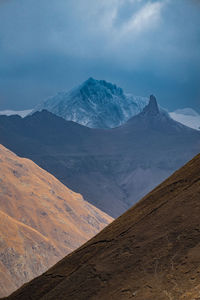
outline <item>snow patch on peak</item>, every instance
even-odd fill
[[[190,108],[184,108],[182,109],[178,109],[174,111],[174,113],[183,115],[194,116],[200,116],[194,109]]]
[[[184,124],[184,125],[197,130],[200,130],[200,115],[194,110],[190,108],[186,108],[182,109],[179,109],[173,112],[170,112],[169,114],[171,118],[180,123]]]
[[[19,111],[11,110],[6,110],[0,111],[0,115],[7,115],[5,116],[17,115],[21,116],[23,118],[25,117],[33,111],[32,109],[28,110]]]

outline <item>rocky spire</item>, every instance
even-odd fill
[[[143,114],[147,115],[154,116],[158,115],[160,113],[156,98],[154,95],[151,95],[150,97],[149,104],[144,108],[143,113]]]

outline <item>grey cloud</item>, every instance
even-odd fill
[[[199,5],[193,5],[198,1],[180,0],[175,1],[169,0],[156,1],[132,0],[83,0],[58,0],[10,0],[2,2],[0,13],[0,55],[1,59],[0,72],[0,109],[7,108],[28,108],[33,106],[44,98],[61,90],[70,88],[89,77],[103,78],[115,82],[134,94],[146,95],[155,91],[162,105],[171,109],[178,107],[192,106],[198,110],[200,91],[198,82],[200,78],[200,61],[199,57],[200,49],[200,36]],[[146,4],[150,5],[144,10]]]

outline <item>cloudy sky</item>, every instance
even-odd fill
[[[31,108],[49,96],[56,94],[58,91],[67,90],[82,82],[91,76],[97,79],[104,79],[117,84],[127,92],[131,92],[135,95],[147,96],[152,93],[156,95],[160,104],[170,110],[183,107],[192,107],[200,111],[200,1],[196,0],[95,0],[0,0],[0,109],[22,109]]]

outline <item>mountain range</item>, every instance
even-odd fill
[[[0,111],[0,115],[18,115],[24,117],[37,111],[47,110],[69,121],[73,121],[82,125],[92,128],[112,128],[117,127],[127,122],[127,120],[136,115],[139,114],[148,103],[148,98],[125,93],[122,88],[115,85],[104,80],[97,80],[91,77],[80,85],[67,92],[60,92],[56,95],[47,99],[38,105],[33,110],[15,111],[8,110]],[[171,118],[187,126],[200,131],[200,116],[197,112],[190,108],[186,108],[177,110],[169,113]]]
[[[85,242],[97,233],[112,221],[112,218],[85,201],[80,194],[76,194],[61,183],[53,176],[42,169],[30,160],[19,157],[1,145],[0,146],[0,297],[8,295],[26,282],[41,274],[59,260]]]
[[[79,86],[74,88],[68,92],[57,93],[59,94],[46,100],[37,106],[31,113],[45,109],[69,121],[73,121],[88,127],[95,128],[113,128],[119,126],[124,123],[133,116],[141,112],[148,102],[148,99],[143,97],[135,97],[130,94],[125,94],[122,89],[111,83],[107,82],[104,80],[97,80],[90,78]]]
[[[199,299],[200,291],[200,224],[199,220],[200,210],[200,154],[161,184],[123,215],[116,220],[88,242],[66,257],[45,273],[24,286],[8,298],[8,300],[26,300],[30,299],[39,300],[52,300],[56,299],[63,300],[81,300],[85,299],[96,300],[112,299],[161,300],[186,300]]]
[[[140,300],[189,299],[198,299],[200,272],[198,268],[199,239],[198,212],[200,208],[198,204],[200,159],[199,155],[161,184],[161,182],[199,152],[200,144],[199,119],[199,115],[191,109],[178,110],[170,114],[158,105],[155,96],[151,95],[149,100],[124,93],[122,89],[106,81],[89,78],[86,82],[66,93],[64,92],[43,102],[33,110],[17,112],[15,116],[13,111],[0,112],[0,182],[0,296],[6,296],[28,281],[44,272],[55,263],[54,267],[13,294],[7,299],[64,299],[128,299],[132,298]],[[110,223],[128,209],[128,211],[86,244],[83,244]],[[57,263],[60,259],[80,246],[80,248]],[[133,208],[129,208],[144,196]]]
[[[74,191],[82,194],[85,200],[114,217],[118,216],[130,207],[164,179],[199,152],[200,146],[200,132],[189,128],[171,119],[167,112],[159,109],[155,96],[151,96],[149,103],[140,114],[132,118],[126,123],[119,127],[111,129],[92,129],[61,118],[47,111],[38,112],[24,118],[17,116],[0,116],[0,142],[20,156],[27,157],[52,174]]]

